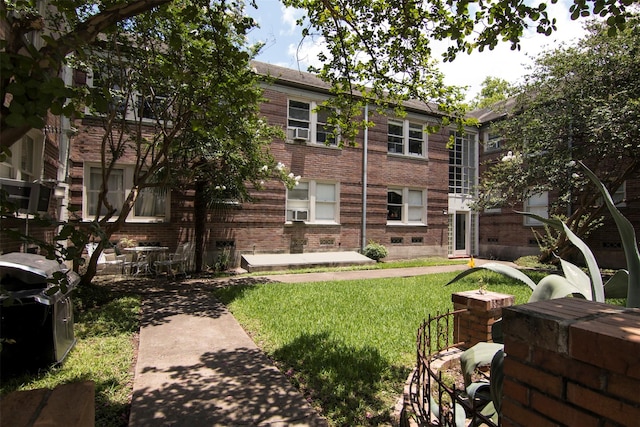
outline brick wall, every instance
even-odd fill
[[[640,419],[640,340],[640,309],[629,309],[572,298],[565,298],[505,308],[503,312],[506,357],[504,364],[504,394],[502,412],[502,426],[637,426]]]
[[[233,249],[234,260],[244,253],[289,253],[294,247],[307,252],[357,250],[361,247],[362,189],[362,157],[363,133],[357,137],[355,146],[346,146],[341,149],[274,140],[270,149],[276,160],[285,164],[293,173],[306,179],[340,182],[340,225],[285,224],[286,189],[282,183],[274,181],[267,182],[264,190],[251,192],[254,202],[232,207],[216,209],[209,214],[205,242],[210,258],[226,244]],[[447,216],[442,213],[447,207],[448,170],[447,131],[428,136],[427,159],[388,156],[387,151],[387,117],[371,113],[370,118],[376,125],[369,130],[369,152],[367,200],[367,241],[374,240],[388,247],[391,259],[433,255],[447,256]],[[192,211],[193,193],[187,190],[171,192],[171,221],[151,224],[125,224],[122,230],[111,238],[112,242],[124,236],[140,241],[158,241],[174,250],[179,242],[192,239],[193,229]],[[99,120],[85,117],[74,125],[80,129],[72,144],[71,205],[78,209],[82,207],[84,162],[99,163],[101,155],[101,142],[104,131]],[[427,188],[427,226],[387,226],[387,190],[388,186]],[[286,129],[288,100],[293,89],[275,85],[265,88],[261,111],[270,124]],[[299,96],[317,99],[317,93],[295,89]],[[121,159],[122,164],[132,163],[134,159],[127,152]]]
[[[462,310],[466,311],[455,315],[454,330],[454,342],[464,343],[460,347],[464,349],[469,348],[480,342],[492,342],[492,327],[495,322],[502,317],[502,312],[503,308],[513,305],[515,299],[513,295],[504,294],[493,292],[485,292],[481,293],[477,290],[453,293],[452,300],[455,311]]]

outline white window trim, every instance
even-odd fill
[[[140,122],[146,124],[150,124],[160,122],[164,121],[154,118],[140,117],[138,112],[142,110],[138,106],[139,101],[144,97],[138,92],[134,91],[129,94],[129,99],[127,103],[127,108],[124,119],[130,122]],[[87,87],[92,88],[96,87],[94,84],[94,75],[93,70],[88,70],[86,76],[86,83]],[[101,116],[101,115],[88,107],[85,107],[85,115],[92,116]],[[157,96],[156,99],[167,99],[163,96]]]
[[[402,192],[402,219],[398,220],[391,220],[387,218],[387,226],[427,226],[427,193],[426,189],[407,187],[401,187],[391,186],[387,188],[387,193],[393,190]],[[422,193],[421,220],[419,221],[409,221],[409,191],[418,191]],[[387,200],[387,207],[388,205],[388,198]]]
[[[318,122],[318,115],[317,108],[321,106],[322,101],[312,100],[299,97],[289,97],[287,100],[287,118],[286,141],[288,143],[301,143],[329,148],[338,148],[340,139],[338,134],[335,139],[335,143],[327,145],[323,142],[317,142]],[[291,101],[299,102],[309,104],[309,137],[306,141],[296,140],[293,137],[293,133],[295,128],[288,125],[290,118],[289,114],[290,104]],[[300,119],[292,119],[296,121]]]
[[[42,180],[42,175],[44,168],[44,135],[40,132],[36,130],[31,130],[19,140],[10,147],[11,157],[7,157],[6,161],[0,163],[1,178],[6,178],[28,182],[37,182]],[[32,169],[30,172],[32,177],[25,179],[26,174],[22,167],[23,160],[22,151],[23,145],[28,139],[33,140],[33,153],[29,163]]]
[[[340,225],[340,184],[336,182],[317,180],[306,180],[301,182],[307,183],[309,185],[308,192],[308,199],[306,202],[306,208],[308,211],[308,219],[303,222],[316,225]],[[334,214],[334,220],[320,220],[316,219],[317,189],[317,184],[333,185],[335,189]],[[287,190],[287,196],[285,210],[285,224],[293,224],[294,222],[288,219],[288,212],[295,209],[290,207],[288,192]]]
[[[485,133],[484,150],[486,153],[495,152],[501,150],[502,146],[503,137],[497,134],[488,131]]]
[[[466,129],[462,136],[456,129],[450,129],[450,136],[453,135],[456,139],[461,138],[463,143],[462,146],[462,165],[452,165],[450,158],[448,171],[450,176],[452,167],[460,169],[461,175],[460,182],[455,181],[453,186],[450,179],[449,177],[449,194],[464,195],[473,195],[473,193],[478,181],[479,160],[478,145],[478,133]],[[451,153],[455,153],[456,144],[454,141],[454,147],[448,150]],[[469,138],[468,145],[463,141],[467,138]],[[469,143],[472,144],[472,149],[469,151]]]
[[[524,211],[533,213],[544,218],[548,218],[549,200],[547,191],[544,191],[531,196],[538,196],[546,198],[546,205],[538,204],[532,206],[530,203],[531,197],[527,198],[524,202]],[[523,222],[524,226],[535,227],[541,227],[545,225],[537,220],[526,215],[524,215]],[[540,212],[531,211],[531,208],[542,208],[544,205],[545,211],[542,215]]]
[[[164,216],[155,216],[151,217],[147,216],[135,216],[135,205],[125,220],[130,223],[160,223],[169,222],[171,217],[170,207],[171,203],[171,191],[167,190],[165,212]],[[95,215],[89,213],[88,201],[90,174],[92,168],[101,168],[100,164],[90,163],[84,163],[83,180],[82,216],[84,221],[94,221]],[[133,180],[133,165],[116,165],[114,169],[123,170],[124,190],[124,199],[130,194]],[[114,215],[109,222],[117,221],[118,215]]]
[[[425,122],[417,119],[407,118],[409,119],[389,118],[387,124],[387,144],[388,142],[388,124],[396,124],[402,126],[403,132],[402,136],[403,138],[403,153],[389,152],[387,145],[387,155],[392,156],[398,156],[422,159],[428,158],[428,135],[425,130]],[[418,125],[421,127],[422,135],[422,154],[418,154],[409,152],[410,146],[410,136],[409,138],[410,125]]]

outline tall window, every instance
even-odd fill
[[[127,219],[134,221],[156,221],[164,219],[168,214],[169,197],[166,188],[143,188],[138,195],[134,208]],[[116,210],[115,216],[119,215],[125,199],[131,190],[133,179],[133,167],[123,166],[118,168],[114,168],[108,178],[108,192],[106,196],[109,202]],[[85,197],[84,218],[93,220],[98,212],[98,198],[101,190],[102,178],[102,171],[100,167],[88,167],[85,173]],[[105,206],[100,206],[99,216],[106,215]]]
[[[477,164],[475,134],[466,133],[463,135],[452,130],[449,136],[453,136],[454,142],[449,154],[449,193],[460,194],[470,194],[476,182]]]
[[[321,144],[336,145],[335,137],[333,134],[334,130],[334,126],[328,124],[328,119],[332,111],[329,108],[320,106],[322,107],[318,107],[317,113],[316,134],[316,143]]]
[[[426,135],[421,124],[404,120],[388,120],[388,153],[425,157],[425,143]]]
[[[287,139],[293,142],[301,142],[335,146],[338,143],[333,135],[334,127],[328,124],[328,118],[332,111],[316,102],[303,101],[290,99],[288,104]]]
[[[525,212],[531,213],[543,218],[548,218],[548,192],[545,191],[531,196],[525,200],[524,204],[524,208]],[[544,224],[536,219],[524,215],[524,224],[527,226],[541,226]]]
[[[424,190],[405,188],[388,188],[387,216],[387,220],[389,224],[426,224],[426,207],[425,194]]]
[[[287,197],[286,218],[287,222],[291,222],[300,221],[312,223],[329,223],[333,224],[338,223],[339,219],[338,199],[339,189],[336,183],[319,182],[313,181],[302,181],[296,186],[288,191]]]

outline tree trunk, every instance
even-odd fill
[[[108,223],[103,230],[104,231],[100,236],[100,242],[92,255],[88,263],[86,272],[81,276],[80,285],[89,285],[97,273],[97,263],[100,255],[103,251],[106,244],[110,239],[113,234],[121,230],[125,221],[135,204],[137,197],[138,191],[131,191],[116,221],[111,223]]]
[[[194,222],[195,244],[195,272],[198,273],[202,272],[204,251],[204,238],[206,231],[207,206],[206,193],[207,182],[198,179],[195,184],[194,209]]]

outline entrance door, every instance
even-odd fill
[[[454,221],[454,256],[469,256],[470,252],[469,250],[470,246],[469,242],[470,236],[470,213],[463,211],[456,211]]]

